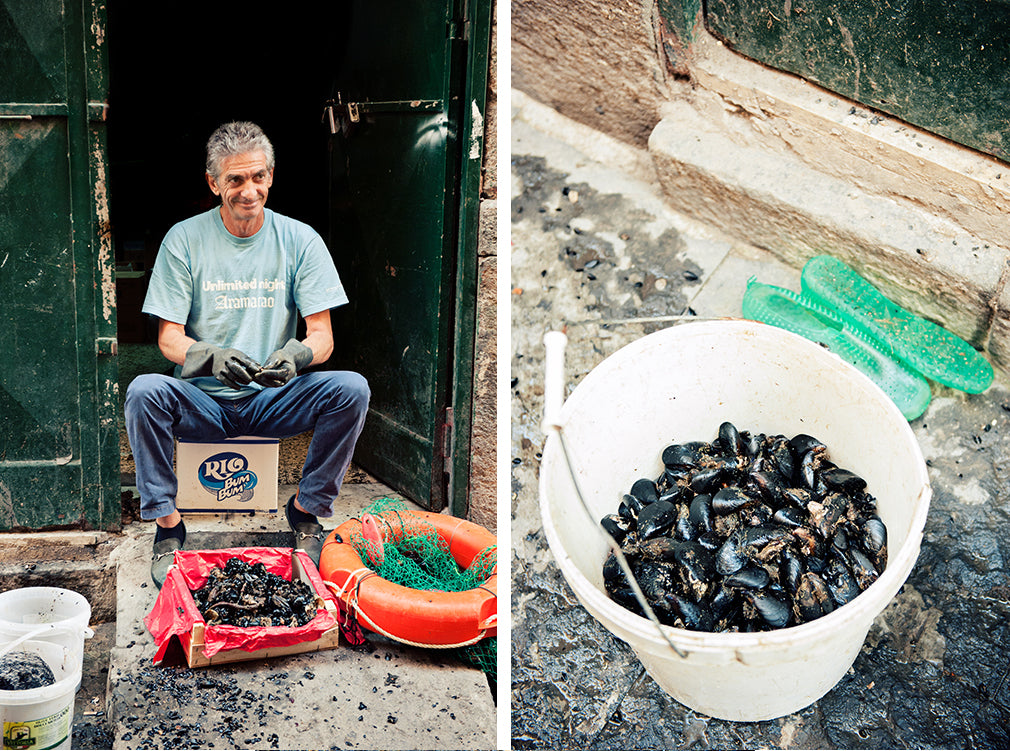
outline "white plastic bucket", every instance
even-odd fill
[[[39,626],[44,624],[69,630],[77,635],[77,641],[74,647],[74,655],[78,662],[83,662],[84,640],[94,634],[89,628],[91,605],[84,596],[74,591],[53,587],[27,587],[0,593],[0,650],[4,644],[27,634],[36,634],[33,638],[44,641],[50,640],[63,645],[65,636],[56,630],[39,632]]]
[[[24,690],[0,690],[0,749],[71,749],[71,733],[74,711],[74,700],[82,675],[82,662],[75,656],[79,639],[76,632],[63,628],[44,627],[47,633],[45,641],[21,638],[5,645],[0,642],[0,653],[22,651],[39,655],[49,666],[55,677],[55,683],[49,686]]]
[[[900,411],[868,378],[826,350],[789,332],[751,321],[722,320],[684,324],[638,339],[608,358],[587,375],[555,414],[544,419],[562,429],[592,520],[580,505],[556,433],[548,435],[540,473],[540,503],[546,537],[561,571],[585,608],[617,637],[629,643],[647,671],[668,694],[699,713],[735,721],[763,721],[798,711],[826,694],[852,665],[872,622],[902,587],[918,555],[931,492],[920,448]],[[640,477],[656,477],[662,472],[661,451],[669,443],[714,439],[723,420],[741,429],[790,436],[803,432],[823,440],[834,462],[864,477],[888,531],[889,563],[879,579],[855,600],[824,617],[799,626],[762,633],[703,633],[663,626],[668,637],[686,656],[678,657],[650,620],[633,614],[606,596],[601,573],[608,547],[595,521],[616,510],[623,493]],[[557,404],[564,384],[548,367],[545,402]]]

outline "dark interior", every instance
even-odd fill
[[[109,105],[107,130],[110,171],[110,202],[116,258],[120,342],[154,342],[153,326],[140,312],[148,276],[163,235],[174,223],[217,204],[205,181],[205,140],[219,124],[232,120],[252,120],[262,126],[275,147],[276,171],[267,206],[310,224],[326,239],[328,232],[328,125],[324,117],[325,102],[332,97],[331,82],[342,61],[348,19],[342,3],[313,4],[311,14],[274,5],[268,13],[245,14],[230,4],[174,3],[159,10],[145,3],[112,0],[108,3]]]

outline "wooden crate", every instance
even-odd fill
[[[196,668],[228,663],[268,658],[335,648],[339,646],[339,627],[335,625],[321,635],[318,639],[280,647],[267,648],[253,651],[239,649],[223,650],[208,658],[203,653],[204,641],[205,623],[201,621],[194,621],[192,630],[179,636],[189,667]],[[324,608],[336,621],[338,617],[337,609],[332,601],[323,597],[306,572],[306,566],[313,565],[304,552],[294,551],[292,561],[293,580],[305,581],[316,593],[317,608]],[[192,607],[196,611],[196,603],[188,589],[182,583],[181,585],[192,602]]]

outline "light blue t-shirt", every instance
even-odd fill
[[[187,334],[197,340],[238,349],[260,363],[295,335],[299,313],[305,317],[349,302],[322,238],[308,225],[265,209],[263,227],[250,238],[236,238],[225,227],[217,207],[174,225],[166,235],[156,259],[142,311],[173,323],[184,323]],[[235,391],[211,377],[187,379],[215,397],[234,399],[249,395],[263,388],[255,383]]]

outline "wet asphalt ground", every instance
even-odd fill
[[[666,208],[641,154],[563,119],[518,93],[512,101],[511,280],[512,743],[515,748],[1008,748],[1010,740],[1010,394],[1007,378],[1001,375],[986,393],[971,396],[933,383],[930,408],[911,424],[928,467],[933,494],[919,559],[903,589],[876,620],[852,668],[826,696],[801,712],[766,722],[736,723],[701,716],[667,696],[644,671],[634,654],[582,608],[555,565],[540,525],[537,483],[540,454],[546,439],[540,429],[543,403],[543,333],[554,328],[567,330],[566,380],[567,394],[600,361],[636,338],[686,320],[741,315],[740,303],[748,277],[799,290],[799,270],[784,265],[766,252],[717,235]]]

